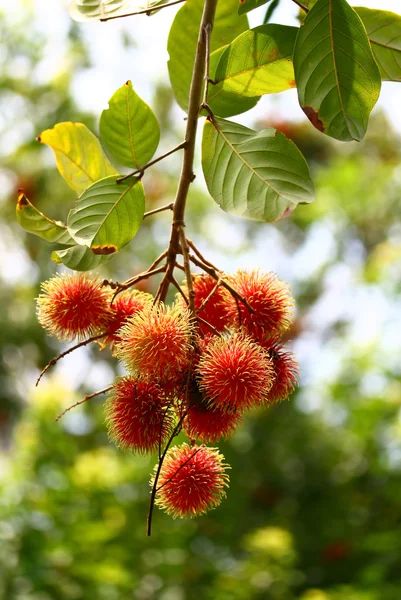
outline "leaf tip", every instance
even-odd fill
[[[303,111],[310,121],[315,128],[320,131],[322,132],[326,131],[323,123],[321,119],[319,118],[318,113],[316,110],[309,106],[304,106],[302,107],[301,107]]]
[[[28,206],[29,203],[22,189],[20,189],[18,190],[17,201],[17,209],[22,211],[24,206]]]
[[[125,84],[127,87],[132,87],[132,82],[131,80],[127,80]]]
[[[95,246],[91,248],[92,253],[96,255],[109,255],[114,253],[117,252],[117,247],[114,245],[105,245],[101,246]]]

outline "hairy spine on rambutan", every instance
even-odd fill
[[[165,396],[163,391],[157,384],[130,377],[122,377],[114,384],[113,389],[107,400],[105,409],[106,421],[110,437],[119,447],[141,453],[153,452],[163,444],[171,433],[172,423],[172,414],[169,401]]]
[[[267,399],[270,404],[281,400],[285,400],[294,390],[298,382],[299,374],[299,366],[293,353],[285,349],[283,346],[275,345],[269,351],[275,376],[273,385],[268,394]]]
[[[284,332],[290,326],[293,316],[293,299],[290,294],[289,286],[284,282],[279,280],[274,273],[263,274],[256,270],[248,271],[239,269],[236,274],[229,277],[228,281],[231,285],[248,303],[255,312],[251,312],[243,302],[237,301],[226,289],[224,292],[226,300],[228,313],[232,322],[237,328],[241,325],[242,330],[257,339],[274,338]]]
[[[216,280],[209,275],[195,275],[193,278],[193,289],[195,293],[194,301],[195,309],[200,317],[218,331],[223,331],[230,323],[229,317],[227,311],[225,296],[223,290],[219,285],[216,289]],[[202,332],[206,335],[213,335],[213,330],[205,324],[200,321],[199,326]],[[181,295],[177,295],[177,300],[181,305],[185,307],[184,301]],[[205,301],[213,291],[213,294],[200,311],[199,310]],[[188,289],[184,283],[183,288],[184,293],[188,296]]]
[[[121,340],[117,347],[117,356],[124,362],[128,369],[144,377],[154,379],[160,382],[167,382],[171,379],[175,381],[181,377],[183,372],[190,364],[192,348],[191,338],[192,329],[189,311],[175,305],[168,307],[161,303],[154,307],[147,307],[142,311],[133,316],[120,330],[119,334]]]
[[[110,314],[107,325],[107,329],[110,333],[103,341],[104,345],[109,344],[113,350],[115,344],[120,341],[120,329],[127,323],[128,319],[141,311],[146,307],[151,307],[153,300],[153,295],[137,290],[132,291],[124,291],[117,295],[111,305],[110,310]]]
[[[103,287],[100,279],[91,277],[85,273],[65,273],[56,275],[41,285],[42,292],[37,299],[37,311],[38,319],[43,328],[60,339],[69,340],[77,339],[82,340],[107,330],[107,325],[110,314],[110,301],[109,292]]]
[[[274,375],[270,358],[266,351],[248,337],[238,333],[223,336],[210,342],[200,360],[197,367],[197,376],[200,389],[209,401],[211,408],[215,407],[221,411],[243,411],[261,403],[272,387]]]
[[[217,507],[226,495],[225,489],[229,484],[229,478],[226,472],[228,465],[224,463],[224,458],[217,449],[204,446],[189,446],[185,443],[180,446],[171,448],[167,453],[161,468],[157,484],[156,504],[174,517],[195,517]],[[154,482],[154,476],[150,484],[153,488]]]
[[[183,423],[183,428],[190,439],[196,439],[202,442],[216,442],[222,438],[226,438],[232,435],[242,420],[242,415],[237,409],[228,409],[222,410],[215,406],[213,407],[200,390],[196,380],[191,380],[188,392],[187,415]]]

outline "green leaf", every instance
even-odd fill
[[[289,213],[300,203],[310,203],[314,198],[314,189],[307,164],[303,156],[293,142],[271,127],[257,132],[235,123],[215,117],[213,124],[209,119],[205,121],[202,144],[202,167],[208,189],[212,197],[223,210],[232,214],[260,221],[274,222]]]
[[[251,97],[280,92],[295,87],[294,73],[292,61],[293,48],[299,28],[273,24],[266,24],[244,32],[229,45],[222,54],[218,63],[214,79],[217,83],[216,88],[220,88],[228,92],[233,92],[241,96]]]
[[[110,153],[120,164],[137,169],[145,165],[153,156],[158,146],[160,138],[160,128],[156,117],[148,105],[133,90],[131,81],[127,81],[122,87],[117,90],[109,101],[109,108],[103,111],[100,120],[100,135],[102,143]]]
[[[57,124],[53,129],[48,129],[39,135],[37,140],[53,148],[56,159],[57,167],[60,173],[70,187],[80,193],[98,180],[108,176],[117,174],[105,155],[98,138],[84,125],[80,123],[65,122]]]
[[[45,240],[50,243],[58,243],[68,245],[72,245],[75,243],[69,233],[65,224],[51,219],[46,216],[35,207],[24,194],[21,189],[18,194],[16,213],[17,220],[23,229]]]
[[[71,235],[78,244],[90,247],[95,254],[111,254],[118,251],[132,239],[138,230],[143,218],[145,205],[144,194],[142,183],[136,179],[127,180],[120,183],[116,183],[116,177],[112,176],[104,179],[94,184],[81,195],[75,206],[69,213],[67,223],[68,229]]]
[[[214,114],[223,117],[228,117],[240,114],[249,110],[256,105],[261,97],[252,97],[242,96],[222,88],[222,84],[212,85],[210,83],[208,91],[208,103]],[[212,53],[210,57],[210,66],[209,75],[212,80],[215,80],[216,72],[221,56],[225,51],[228,46],[225,46]]]
[[[240,15],[244,14],[261,6],[265,4],[271,0],[240,0],[239,4],[238,13]]]
[[[160,0],[154,1],[150,0],[141,2],[137,0],[72,0],[69,9],[70,14],[73,19],[80,22],[97,21],[105,18],[121,16],[145,9],[153,7],[160,3]]]
[[[303,25],[300,29],[295,44],[293,61],[300,105],[314,126],[319,130],[334,138],[345,141],[355,140],[360,141],[366,133],[369,115],[379,97],[381,84],[380,74],[373,55],[363,24],[354,10],[343,0],[318,0],[306,17]]]
[[[86,271],[94,269],[108,261],[111,257],[108,255],[100,255],[94,254],[87,246],[74,246],[67,249],[53,251],[51,255],[51,259],[58,264],[62,264],[71,269],[78,271]]]
[[[354,7],[354,9],[362,20],[367,32],[375,59],[378,65],[383,80],[394,81],[401,81],[401,16],[392,12],[362,7]]]
[[[198,37],[198,33],[204,4],[203,0],[187,0],[177,13],[170,30],[167,49],[170,57],[168,67],[171,84],[177,101],[183,110],[187,112],[189,92]],[[228,44],[236,37],[249,28],[247,16],[237,16],[237,0],[219,0],[217,7],[214,25],[211,38],[211,53]]]

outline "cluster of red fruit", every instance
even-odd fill
[[[253,407],[272,404],[289,396],[297,382],[298,366],[292,354],[280,344],[280,338],[291,323],[293,308],[288,286],[271,273],[265,274],[240,270],[234,275],[223,278],[227,286],[219,285],[208,275],[193,276],[194,303],[198,320],[192,317],[183,297],[189,293],[185,286],[172,307],[161,303],[154,305],[152,295],[135,290],[120,292],[111,304],[112,293],[101,281],[83,274],[58,275],[43,284],[43,292],[38,299],[38,318],[43,327],[61,339],[82,339],[96,335],[103,345],[109,345],[113,353],[124,363],[129,375],[117,379],[106,403],[106,420],[110,435],[117,445],[141,453],[158,451],[164,460],[155,469],[157,487],[156,503],[174,516],[194,516],[218,505],[225,494],[224,488],[228,485],[227,465],[218,450],[204,445],[232,435],[246,411]],[[171,448],[163,455],[162,450],[182,428],[192,443]]]

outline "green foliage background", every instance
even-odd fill
[[[107,441],[101,400],[96,400],[55,423],[56,414],[92,389],[57,370],[35,390],[33,385],[37,369],[55,355],[58,347],[37,325],[32,298],[38,294],[39,283],[56,271],[46,244],[20,229],[14,218],[16,190],[22,186],[33,203],[56,219],[58,206],[69,205],[73,197],[51,163],[49,151],[33,141],[36,134],[63,120],[82,121],[95,131],[94,116],[80,113],[70,94],[72,72],[90,63],[77,27],[71,23],[67,50],[71,67],[48,85],[38,85],[33,78],[21,80],[11,66],[16,54],[25,58],[31,72],[43,56],[44,39],[28,29],[29,13],[25,22],[12,26],[0,17],[1,38],[7,41],[0,63],[0,107],[18,104],[19,110],[0,126],[3,139],[24,118],[29,132],[2,151],[0,218],[2,251],[0,274],[0,421],[2,442],[0,492],[0,600],[115,600],[126,599],[195,600],[399,600],[401,585],[401,396],[400,341],[401,209],[400,141],[382,115],[373,120],[365,143],[346,146],[323,138],[308,124],[274,123],[295,142],[311,164],[318,194],[315,204],[299,207],[291,217],[274,226],[242,222],[219,211],[200,186],[191,191],[188,232],[227,268],[248,267],[257,250],[264,269],[272,268],[269,254],[273,239],[284,268],[278,275],[291,281],[299,312],[291,334],[304,373],[301,386],[288,403],[250,414],[241,430],[220,448],[232,467],[229,497],[216,511],[194,521],[175,521],[156,510],[152,538],[145,537],[150,472],[156,459],[134,457],[117,450]],[[147,266],[160,253],[169,235],[168,214],[147,220],[135,239],[102,273],[118,280]],[[173,199],[180,158],[176,157],[147,181],[147,197],[155,206]],[[152,102],[168,142],[179,143],[181,133],[171,126],[169,92],[161,85]],[[115,362],[95,348],[82,355],[92,362],[101,360],[100,372],[90,368],[91,380],[113,375]],[[315,264],[302,264],[302,251],[309,262],[318,235],[331,235],[331,250]],[[365,336],[357,326],[358,311],[363,313],[370,298],[376,311],[365,321],[377,321],[376,334]],[[224,226],[237,235],[233,256],[227,256]],[[12,274],[12,261],[24,266]]]

